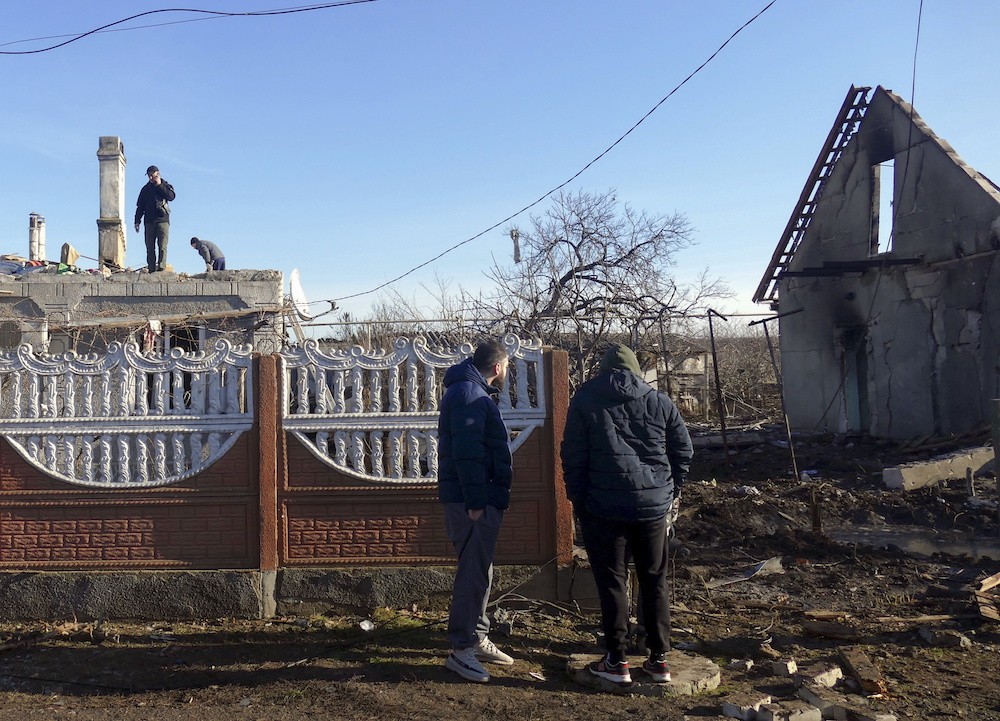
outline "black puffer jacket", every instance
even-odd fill
[[[450,368],[444,376],[445,393],[441,400],[438,427],[438,471],[439,499],[446,503],[465,503],[466,508],[472,510],[483,509],[487,504],[504,511],[509,505],[512,476],[512,458],[508,443],[508,432],[491,391],[482,374],[473,364],[471,358]]]
[[[148,181],[141,189],[138,197],[134,223],[138,225],[144,216],[147,223],[162,222],[169,222],[170,211],[169,202],[175,200],[176,194],[172,185],[166,181],[161,179],[161,183],[157,185]]]
[[[670,399],[653,388],[632,372],[617,367],[582,385],[571,401],[561,448],[561,455],[567,493],[576,508],[598,517],[622,521],[645,521],[659,519],[667,513],[674,496],[686,478],[693,453],[690,437],[683,419]]]

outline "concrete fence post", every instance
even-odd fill
[[[573,537],[573,514],[572,507],[566,495],[560,455],[560,447],[564,431],[569,400],[569,365],[567,352],[560,350],[549,350],[546,354],[548,361],[546,365],[548,376],[546,382],[550,390],[548,411],[550,433],[547,451],[551,458],[551,471],[555,519],[555,548],[556,562],[560,567],[572,563]]]
[[[275,594],[278,563],[277,491],[279,480],[278,446],[279,418],[278,356],[267,355],[256,358],[256,371],[254,375],[257,380],[255,391],[257,413],[258,445],[259,535],[259,567],[262,583],[262,614],[265,618],[274,616],[276,609],[276,598]]]

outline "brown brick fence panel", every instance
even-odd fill
[[[256,568],[258,564],[258,532],[257,449],[253,433],[245,433],[222,458],[205,471],[175,486],[136,490],[96,490],[76,487],[50,479],[23,460],[6,441],[0,441],[0,570],[88,570],[189,568],[193,569]]]
[[[279,564],[287,566],[454,563],[453,550],[447,538],[435,484],[369,484],[341,473],[318,460],[295,436],[285,432],[278,454],[285,466],[285,482],[279,490]],[[514,483],[510,510],[506,513],[497,552],[498,564],[543,564],[555,558],[569,558],[572,543],[571,512],[557,475],[558,465],[557,451],[568,398],[568,385],[564,382],[549,398],[549,411],[561,415],[555,423],[550,415],[543,427],[535,429],[514,455]],[[566,373],[565,353],[557,353],[554,374]],[[546,372],[550,380],[553,373],[551,354],[547,354]]]

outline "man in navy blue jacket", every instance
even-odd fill
[[[490,625],[486,610],[492,582],[494,553],[504,511],[509,507],[512,476],[512,458],[507,430],[494,397],[505,381],[509,358],[503,346],[494,340],[480,344],[472,357],[450,368],[444,376],[445,392],[441,400],[438,427],[438,471],[439,499],[444,505],[446,529],[458,557],[447,633],[453,649],[444,666],[470,681],[486,682],[490,677],[480,660],[510,666],[514,659],[496,647],[488,637]]]
[[[608,655],[588,667],[592,674],[619,684],[632,682],[626,657],[628,609],[626,581],[629,554],[634,558],[650,656],[641,667],[655,683],[671,680],[665,654],[669,649],[669,590],[667,584],[667,547],[668,517],[688,472],[693,453],[691,441],[685,423],[670,398],[644,382],[636,356],[627,346],[613,345],[602,358],[599,375],[581,386],[570,403],[561,449],[561,455],[567,494],[578,518],[601,604],[603,630]]]

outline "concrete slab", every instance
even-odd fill
[[[966,478],[966,469],[971,468],[974,474],[980,472],[986,465],[994,460],[994,450],[991,446],[966,449],[925,461],[909,463],[883,470],[883,482],[886,488],[893,489],[910,490],[938,483],[943,480],[962,479]]]
[[[722,703],[722,713],[729,718],[735,718],[741,721],[753,721],[758,717],[758,713],[763,707],[772,702],[771,696],[762,692],[748,691],[728,695]]]
[[[830,688],[834,687],[839,680],[843,678],[843,671],[841,666],[831,662],[823,661],[819,661],[800,666],[796,675],[798,685],[802,685],[810,683]]]
[[[632,684],[619,685],[594,676],[587,671],[586,666],[602,657],[598,654],[574,654],[568,658],[566,668],[568,676],[577,683],[587,687],[610,693],[621,694],[633,694],[654,697],[688,696],[717,689],[721,680],[720,667],[707,658],[684,653],[679,651],[670,651],[667,656],[667,662],[671,672],[672,680],[665,684],[653,684],[640,668],[644,658],[636,656],[627,658],[631,668]]]
[[[972,647],[973,643],[969,638],[960,632],[952,629],[934,629],[926,627],[922,627],[917,631],[922,639],[932,646],[967,649]]]
[[[797,700],[791,700],[762,705],[756,714],[756,721],[822,721],[822,714],[819,709],[803,701]]]
[[[798,689],[797,694],[801,700],[820,709],[824,719],[834,719],[838,721],[849,721],[873,718],[878,712],[868,707],[866,698],[860,696],[842,694],[832,689],[816,684],[806,684]]]

